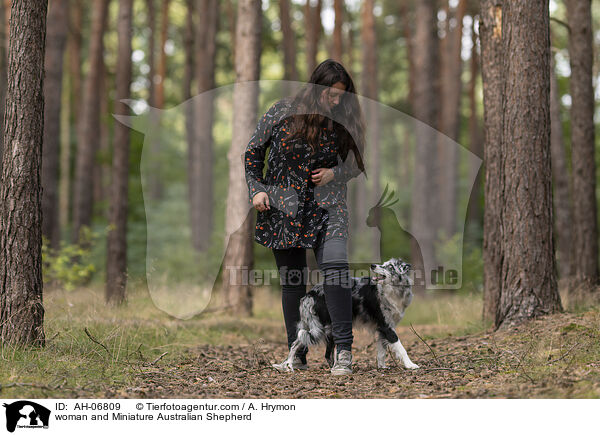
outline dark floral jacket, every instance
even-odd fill
[[[245,175],[251,202],[254,195],[260,192],[265,192],[269,195],[270,210],[258,212],[255,229],[255,241],[269,248],[282,249],[297,247],[312,248],[329,238],[339,236],[348,237],[348,214],[346,200],[347,191],[346,182],[361,173],[355,162],[352,151],[348,153],[348,158],[344,162],[338,153],[337,138],[333,128],[327,128],[329,120],[325,118],[319,149],[314,155],[307,141],[303,137],[288,141],[290,116],[293,112],[292,104],[289,98],[284,98],[272,105],[259,121],[255,131],[246,148],[244,159]],[[333,168],[334,179],[323,186],[316,186],[311,180],[311,171],[322,167]],[[266,175],[262,176],[266,151],[270,147]]]

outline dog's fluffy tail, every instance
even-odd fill
[[[297,340],[306,346],[310,346],[315,345],[322,341],[325,335],[324,328],[319,319],[314,309],[315,300],[310,297],[304,297],[300,306],[300,320],[297,327]]]

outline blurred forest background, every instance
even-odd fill
[[[143,114],[151,107],[167,110],[207,90],[233,84],[236,80],[235,55],[243,44],[235,39],[236,25],[251,18],[240,16],[236,0],[132,0],[131,22],[120,31],[131,38],[131,56],[119,54],[119,17],[121,2],[114,0],[50,0],[46,34],[44,148],[42,175],[43,199],[44,281],[48,289],[55,285],[68,290],[91,284],[106,284],[108,300],[112,289],[125,286],[119,270],[126,269],[128,287],[146,286],[146,212],[139,168],[145,136],[136,130],[124,133],[112,114]],[[350,70],[359,93],[428,123],[483,159],[484,134],[479,25],[481,20],[481,2],[470,0],[443,0],[428,2],[429,10],[410,0],[298,0],[262,1],[259,34],[259,76],[254,79],[306,81],[314,66],[328,58],[338,59]],[[191,214],[192,234],[182,234],[181,247],[169,248],[166,267],[184,275],[183,265],[190,260],[219,268],[221,259],[204,244],[200,228],[225,235],[228,159],[233,134],[223,109],[216,108],[213,116],[193,120],[197,125],[210,127],[213,133],[196,145],[212,158],[211,170],[190,153],[189,186],[203,186],[196,192],[190,187],[190,204],[167,202],[175,193],[163,190],[186,175],[175,169],[186,156],[185,149],[164,161],[148,181],[151,198],[167,199],[165,210]],[[551,47],[554,66],[552,103],[553,127],[552,133],[555,192],[555,232],[559,278],[569,276],[569,253],[571,145],[569,32],[566,6],[560,1],[550,0]],[[436,226],[446,227],[451,235],[457,231],[456,203],[469,201],[463,252],[463,292],[481,296],[483,289],[483,266],[484,166],[480,171],[471,197],[456,198],[457,173],[471,170],[458,160],[451,162],[436,207],[440,216]],[[412,169],[394,147],[394,139],[369,137],[377,149],[375,178],[394,180],[392,187],[401,199],[411,195],[406,179]],[[110,252],[111,198],[115,209],[125,210],[126,231],[113,237],[126,237],[126,260],[119,257],[121,250]],[[5,86],[11,1],[3,0],[0,39],[0,79]],[[411,258],[411,244],[400,234],[390,231],[387,246],[400,247],[400,251],[382,251],[382,260],[394,254]],[[252,242],[252,259],[255,269],[275,267],[270,251]],[[190,126],[180,122],[169,130],[185,146]],[[598,33],[594,33],[594,89],[599,72]],[[130,86],[117,71],[127,57],[131,63]],[[592,28],[600,28],[600,5],[592,2]],[[273,101],[262,94],[254,118],[263,113]],[[167,240],[170,216],[158,217]],[[116,149],[123,150],[120,169],[114,162]],[[132,112],[117,100],[129,97]],[[430,80],[431,89],[423,93],[422,80]],[[351,191],[352,198],[367,197],[367,193]],[[427,78],[414,71],[424,66]],[[432,28],[431,37],[418,30]],[[124,297],[124,290],[117,292],[117,299]]]

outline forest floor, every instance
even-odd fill
[[[388,369],[377,369],[373,338],[366,331],[355,330],[353,375],[341,377],[331,376],[325,363],[323,347],[313,348],[308,356],[309,370],[282,374],[271,368],[271,363],[281,361],[286,355],[283,320],[275,315],[280,307],[276,300],[270,302],[270,308],[249,319],[213,316],[192,321],[177,321],[137,307],[124,308],[122,312],[103,311],[101,298],[88,291],[78,295],[64,292],[48,297],[46,334],[49,339],[44,350],[3,349],[0,361],[0,397],[28,398],[58,397],[129,398],[600,398],[600,309],[596,307],[544,317],[507,330],[495,332],[466,319],[479,311],[480,303],[464,297],[443,298],[435,301],[417,298],[396,330],[412,361],[420,365],[420,370],[405,370],[388,354]],[[427,323],[417,315],[410,319],[411,308],[416,313],[426,311],[438,319]],[[461,317],[453,322],[447,320],[462,310]],[[93,299],[84,307],[82,300]]]

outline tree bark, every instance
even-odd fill
[[[195,72],[195,33],[196,25],[195,20],[196,12],[196,0],[186,0],[187,14],[184,32],[184,43],[185,59],[184,70],[183,93],[185,104],[185,118],[188,159],[187,175],[188,177],[188,201],[190,209],[190,226],[193,233],[194,218],[192,205],[194,194],[196,187],[194,184],[195,175],[193,171],[194,167],[195,131],[194,106],[192,98],[192,85]]]
[[[372,198],[377,198],[381,196],[380,176],[381,168],[379,142],[379,115],[378,92],[377,40],[374,11],[374,0],[367,0],[362,3],[362,26],[361,30],[362,48],[362,95],[367,98],[364,107],[368,127],[367,132],[367,140],[368,146],[365,150],[365,160],[368,166],[367,171],[370,176],[368,187],[361,183],[370,193],[358,191],[362,194],[368,195]],[[370,247],[373,258],[378,258],[380,254],[380,244],[378,238],[374,236]],[[381,218],[379,213],[376,213],[373,225],[377,227],[381,226]],[[364,222],[364,216],[360,215],[359,220]]]
[[[130,135],[129,128],[121,123],[116,123],[115,127],[113,147],[112,178],[109,217],[109,229],[107,241],[107,262],[106,301],[119,304],[125,301],[127,280],[127,244],[126,240],[127,232],[128,190],[129,164],[129,147]],[[120,0],[117,26],[118,38],[118,52],[116,76],[116,95],[115,114],[120,115],[129,115],[129,106],[119,101],[130,98],[130,88],[132,77],[132,67],[131,63],[132,45],[131,39],[132,29],[133,0]]]
[[[160,40],[160,47],[158,61],[157,74],[159,78],[155,84],[155,101],[156,107],[160,109],[164,108],[165,100],[165,89],[164,85],[167,74],[167,56],[165,48],[168,37],[169,17],[169,12],[170,0],[162,0],[161,15]]]
[[[547,0],[533,0],[526,2],[506,2],[503,12],[502,32],[504,36],[502,45],[505,55],[503,61],[503,113],[501,151],[503,201],[500,216],[501,220],[502,242],[501,295],[495,323],[496,327],[507,327],[541,315],[553,313],[562,309],[557,287],[552,232],[552,208],[549,100],[550,80],[549,12]]]
[[[148,105],[151,107],[155,107],[155,87],[156,65],[155,57],[156,23],[155,0],[146,0],[146,6],[148,17],[148,23],[147,23],[149,31],[148,40],[148,63],[149,67],[148,76]]]
[[[70,190],[71,169],[71,144],[72,140],[71,129],[71,120],[73,112],[73,105],[71,88],[72,84],[69,76],[68,79],[63,81],[62,102],[61,106],[60,121],[61,140],[60,141],[60,152],[58,190],[58,227],[61,233],[60,238],[62,238],[62,230],[67,228],[69,220]],[[68,74],[68,63],[67,66],[67,76]]]
[[[215,72],[216,37],[218,29],[218,2],[214,0],[200,0],[198,4],[200,19],[197,37],[196,75],[199,97],[194,99],[194,119],[195,139],[190,145],[190,164],[189,181],[192,240],[194,248],[198,251],[204,251],[209,248],[214,224],[213,219],[214,203],[213,146],[214,100]]]
[[[411,211],[411,232],[415,238],[411,243],[411,257],[417,279],[415,281],[415,291],[422,292],[425,287],[425,265],[420,263],[420,259],[433,261],[435,257],[434,244],[435,230],[432,211],[432,201],[435,189],[435,185],[432,175],[435,169],[435,148],[436,136],[434,130],[437,121],[435,79],[436,75],[436,67],[435,56],[437,40],[436,33],[436,2],[432,0],[424,0],[416,3],[415,17],[414,52],[413,60],[415,77],[412,83],[414,87],[413,94],[414,101],[413,114],[418,121],[415,125],[416,139]]]
[[[70,120],[71,116],[67,112],[71,112],[76,130],[75,139],[79,138],[77,134],[80,128],[82,99],[81,84],[81,57],[82,35],[82,0],[70,0],[69,32],[67,42],[67,48],[69,79],[64,84],[68,90],[68,111],[65,103],[63,107],[63,124],[66,116],[66,128],[63,128],[64,138],[61,154],[60,175],[60,192],[59,196],[60,204],[59,219],[61,228],[66,228],[71,218],[73,190],[71,179],[71,157],[72,151],[71,147]]]
[[[102,66],[102,73],[100,77],[100,94],[100,119],[99,124],[100,132],[99,145],[96,153],[95,162],[93,169],[93,187],[93,204],[105,203],[108,194],[110,174],[109,163],[107,157],[110,153],[110,133],[108,124],[106,121],[106,114],[110,112],[109,105],[109,89],[113,89],[114,85],[110,79],[110,75],[107,66],[103,61]],[[102,212],[105,215],[101,217],[108,219],[108,208],[104,207]]]
[[[559,277],[565,278],[570,275],[571,260],[570,260],[572,233],[572,219],[571,188],[565,148],[563,138],[560,97],[554,66],[552,64],[551,71],[550,106],[551,122],[551,142],[552,170],[554,186],[554,226],[557,244],[557,260]]]
[[[236,84],[234,85],[233,102],[234,109],[233,118],[232,145],[228,153],[229,167],[229,184],[225,227],[226,231],[225,241],[229,238],[223,263],[223,291],[228,305],[232,306],[232,311],[240,315],[252,315],[252,286],[245,284],[235,285],[235,272],[231,273],[232,268],[247,266],[250,270],[253,266],[252,236],[254,217],[254,211],[248,213],[247,207],[242,205],[247,203],[247,192],[241,158],[248,140],[251,136],[256,124],[256,116],[258,105],[258,83],[240,83],[250,81],[259,81],[260,75],[262,13],[260,0],[239,0],[238,5],[236,37]],[[235,222],[243,222],[240,228],[235,228]]]
[[[573,228],[574,234],[572,260],[576,282],[583,284],[587,291],[594,291],[598,280],[598,240],[596,190],[595,148],[594,103],[594,91],[592,82],[593,66],[593,33],[591,17],[591,0],[566,0],[567,18],[570,29],[569,50],[571,69],[571,94],[572,100],[571,121],[573,195]]]
[[[354,51],[354,31],[350,25],[347,32],[346,55],[346,68],[349,74],[354,78],[354,58],[355,60]]]
[[[494,322],[499,305],[501,290],[501,269],[502,261],[500,215],[503,199],[502,179],[503,171],[501,163],[503,74],[502,68],[503,58],[503,49],[502,44],[503,36],[502,25],[504,0],[482,0],[479,31],[481,46],[481,56],[485,135],[484,150],[485,179],[484,192],[485,203],[484,210],[483,253],[484,298],[483,305],[483,320]]]
[[[483,141],[480,120],[478,112],[478,106],[476,89],[479,75],[479,63],[480,61],[477,48],[477,35],[475,31],[475,19],[473,19],[472,29],[471,27],[472,44],[470,64],[470,79],[468,92],[470,113],[469,122],[469,137],[470,151],[479,157],[483,159]],[[480,200],[481,193],[483,169],[479,167],[469,167],[471,178],[475,180],[471,193],[468,209],[467,219],[471,222],[476,224],[480,229],[482,226],[482,209]]]
[[[5,15],[5,10],[4,1],[0,0],[0,120],[4,120],[5,101],[6,97],[7,77],[7,31],[8,27],[4,19]],[[0,175],[2,170],[3,138],[3,128],[0,128]]]
[[[290,9],[289,0],[281,0],[279,3],[281,27],[283,39],[284,67],[284,75],[283,79],[286,81],[298,81],[298,73],[296,63],[296,38],[295,33],[292,27],[290,16]],[[292,90],[292,86],[289,86],[288,83],[284,83],[284,94],[287,95],[291,94]]]
[[[49,6],[46,42],[44,92],[45,98],[44,143],[42,161],[42,212],[44,218],[42,224],[42,233],[49,241],[52,249],[58,249],[60,240],[60,230],[58,218],[58,187],[60,144],[60,120],[62,96],[63,66],[64,52],[68,28],[68,11],[69,5],[68,0],[52,0]]]
[[[104,71],[103,64],[103,38],[107,22],[108,8],[110,0],[97,0],[93,4],[91,33],[89,51],[89,69],[85,84],[81,118],[76,160],[73,211],[73,229],[72,240],[77,243],[80,239],[80,231],[84,226],[89,227],[92,221],[93,203],[93,172],[95,156],[99,146],[100,132],[100,109],[101,99],[99,82]]]
[[[333,59],[339,62],[342,62],[343,46],[343,34],[342,30],[344,19],[344,9],[345,9],[343,0],[334,0],[334,9],[335,17],[333,35],[333,40],[331,56]]]
[[[231,60],[233,66],[235,63],[235,44],[236,22],[236,13],[234,7],[233,0],[227,0],[226,7],[226,11],[229,28],[230,34]]]
[[[45,338],[43,326],[44,312],[42,294],[43,287],[42,280],[41,242],[42,232],[41,181],[40,177],[44,123],[44,65],[47,0],[13,0],[11,10],[10,46],[8,52],[8,82],[4,124],[4,162],[0,187],[0,295],[0,339],[3,344],[45,346]]]
[[[408,94],[409,105],[412,109],[414,106],[414,98],[413,94],[414,90],[414,66],[413,51],[412,47],[413,43],[413,29],[412,22],[414,7],[414,2],[410,0],[404,0],[400,2],[400,9],[399,11],[402,29],[402,33],[405,40],[408,68],[409,96]]]
[[[166,43],[168,37],[169,13],[170,0],[162,0],[161,9],[160,40],[159,48],[158,65],[153,76],[151,106],[157,109],[163,109],[165,104],[165,98],[164,83],[166,79],[167,71],[167,57],[165,49]],[[148,182],[150,199],[159,200],[164,196],[164,187],[161,175],[161,168],[162,162],[160,161],[161,151],[160,137],[156,137],[156,135],[151,135],[148,145],[151,151],[150,169]],[[156,126],[160,126],[161,122],[160,112],[154,109],[151,113],[151,123]],[[154,41],[152,41],[151,48],[153,53]],[[154,19],[152,14],[152,20]]]
[[[458,141],[460,125],[462,76],[462,60],[461,56],[463,27],[462,23],[466,10],[467,0],[460,0],[457,7],[453,12],[452,16],[455,20],[454,27],[450,25],[451,19],[450,15],[447,16],[447,32],[443,42],[444,48],[441,53],[441,81],[440,85],[441,89],[439,125],[439,131],[453,140]],[[439,224],[446,237],[450,237],[454,235],[457,229],[457,184],[459,158],[458,149],[454,146],[449,146],[440,134],[439,138],[443,141],[438,145],[438,166],[440,170],[438,174],[438,185],[437,190],[439,197]]]
[[[317,59],[319,40],[322,32],[321,15],[321,0],[317,0],[316,6],[311,6],[311,1],[307,0],[305,8],[306,36],[307,75],[309,78],[317,65]]]

